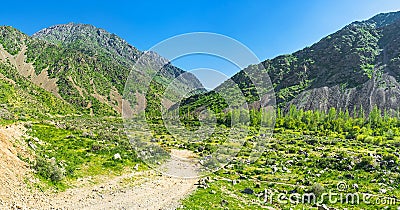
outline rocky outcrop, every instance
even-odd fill
[[[393,112],[398,111],[400,102],[400,85],[394,77],[386,74],[380,81],[370,80],[359,87],[344,89],[337,85],[330,87],[327,86],[308,90],[302,92],[289,102],[288,106],[295,105],[299,108],[302,108],[308,110],[321,110],[328,111],[330,107],[343,110],[347,109],[351,113],[354,109],[355,106],[357,111],[362,107],[365,113],[369,113],[375,105],[382,110],[392,111]]]

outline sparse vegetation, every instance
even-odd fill
[[[69,180],[87,176],[121,174],[124,170],[131,168],[141,161],[137,158],[126,136],[122,134],[123,128],[121,119],[106,118],[102,119],[76,118],[67,118],[54,121],[51,124],[43,122],[33,124],[29,131],[30,136],[34,139],[40,139],[35,152],[37,156],[33,164],[33,168],[37,170],[39,176],[45,180],[50,181],[48,183],[62,189],[68,186],[69,181],[63,182],[64,177]],[[119,154],[121,158],[117,160],[113,158],[115,154]]]

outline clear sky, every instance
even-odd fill
[[[190,32],[210,32],[219,33],[233,38],[241,42],[251,49],[261,60],[296,51],[312,44],[329,34],[356,20],[368,19],[378,13],[400,10],[400,0],[394,0],[263,0],[178,0],[156,1],[147,0],[133,1],[77,1],[73,0],[62,2],[54,1],[23,1],[5,1],[1,2],[0,25],[10,25],[30,35],[43,28],[53,25],[71,22],[92,24],[118,35],[140,50],[146,50],[161,41],[172,36]],[[209,56],[202,56],[196,55],[178,59],[173,63],[186,70],[202,68],[209,68],[218,70],[230,76],[239,70],[236,67],[226,61]]]

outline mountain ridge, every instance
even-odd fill
[[[114,115],[122,113],[123,104],[128,102],[122,97],[126,80],[136,62],[145,53],[140,51],[119,37],[104,30],[88,24],[70,24],[52,26],[36,33],[31,37],[9,26],[0,28],[0,35],[1,53],[8,56],[3,56],[3,63],[18,70],[20,74],[30,81],[50,92],[59,98],[73,105],[82,113],[100,115]],[[191,84],[202,85],[190,72],[183,77],[178,76],[186,72],[172,65],[164,58],[153,52],[147,52],[144,57],[148,60],[141,59],[141,62],[153,62],[161,64],[163,67],[158,76],[154,70],[134,73],[132,79],[139,81],[135,85],[137,91],[134,96],[140,101],[147,88],[141,83],[145,78],[157,76],[164,78],[161,82],[166,83],[178,77],[178,82],[180,88],[189,88]],[[18,69],[26,69],[29,65],[29,72],[24,73]],[[19,58],[19,62],[7,63]],[[52,81],[53,85],[48,86],[48,81]]]
[[[263,69],[269,74],[276,93],[277,103],[286,110],[291,104],[306,109],[321,109],[326,111],[330,108],[354,110],[363,108],[368,113],[375,104],[383,110],[395,110],[400,99],[399,83],[400,79],[398,41],[400,26],[400,12],[381,13],[367,20],[353,22],[308,47],[293,53],[279,56],[248,67]],[[157,80],[165,85],[175,78],[179,78],[182,89],[201,84],[194,75],[185,74],[187,78],[177,77],[185,72],[171,64],[155,52],[141,52],[121,38],[100,28],[87,24],[68,23],[51,26],[35,33],[31,37],[11,27],[0,27],[1,50],[10,55],[3,57],[4,61],[19,57],[24,69],[29,67],[34,69],[34,73],[21,73],[30,81],[77,107],[85,113],[122,113],[123,93],[125,82],[135,63],[145,53],[148,58],[140,62],[153,62],[163,64],[162,70],[158,73],[166,79]],[[252,101],[255,95],[242,70],[231,78],[237,83],[243,83],[240,88],[248,90],[243,93]],[[143,82],[145,78],[155,76],[156,70],[144,72],[134,72],[132,79]],[[147,88],[138,82],[134,100],[142,102]],[[220,99],[202,100],[196,108],[205,107],[207,103],[223,104]],[[196,101],[193,98],[182,102],[188,106]],[[15,62],[11,66],[20,69]]]
[[[272,81],[276,95],[278,105],[288,111],[290,105],[295,105],[299,108],[315,110],[317,109],[326,111],[331,108],[352,111],[356,109],[362,109],[368,114],[374,105],[378,106],[381,110],[396,111],[399,105],[400,93],[398,82],[400,78],[399,57],[399,45],[396,41],[400,35],[400,12],[379,14],[367,20],[354,22],[327,36],[310,46],[290,54],[282,55],[264,61],[259,64],[253,65],[247,68],[257,68],[261,71],[265,69]],[[194,96],[181,103],[186,108],[193,105],[194,110],[203,109],[208,105],[195,102],[194,98],[198,98],[198,101],[208,101],[204,98],[218,98],[209,93],[203,96]],[[239,84],[246,80],[246,76],[243,70],[235,74],[231,79]],[[252,99],[251,87],[247,85],[242,87],[245,95],[249,95]],[[213,107],[215,103],[222,104],[221,100],[209,101]]]

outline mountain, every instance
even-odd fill
[[[378,15],[368,20],[349,24],[342,29],[322,39],[313,45],[298,51],[292,54],[279,56],[273,59],[268,59],[257,65],[252,65],[247,68],[258,68],[260,72],[265,69],[271,79],[275,91],[277,104],[287,110],[290,105],[295,105],[299,108],[315,110],[326,110],[333,108],[344,110],[349,110],[351,114],[355,109],[363,109],[366,113],[370,112],[375,105],[382,110],[388,110],[397,111],[400,104],[400,24],[400,12],[393,12]],[[216,105],[225,103],[213,91],[206,94],[193,96],[182,102],[183,107],[192,107],[192,109],[202,109],[208,105],[212,107]],[[250,101],[254,101],[255,92],[250,83],[246,81],[246,75],[243,70],[232,76],[232,80],[236,82]],[[226,85],[224,83],[217,89]]]
[[[145,102],[144,92],[149,88],[141,81],[154,76],[163,78],[156,81],[164,86],[177,77],[179,88],[184,90],[193,86],[202,86],[196,77],[189,73],[180,78],[179,76],[186,72],[172,65],[165,59],[153,52],[142,52],[135,48],[119,37],[104,30],[91,25],[70,23],[50,27],[39,31],[31,37],[11,27],[5,26],[0,28],[0,63],[8,68],[13,69],[28,82],[40,87],[48,92],[52,93],[58,100],[71,105],[79,113],[99,115],[116,115],[122,113],[123,103],[130,103],[123,98],[123,94],[125,83],[133,67],[138,60],[142,56],[141,62],[156,63],[163,69],[155,76],[156,70],[137,71],[130,75],[135,82],[137,92],[133,94],[137,101]],[[1,75],[12,83],[17,81],[5,74]],[[155,92],[162,92],[160,89]]]
[[[167,85],[174,79],[178,80],[176,89],[184,91],[201,86],[196,77],[174,66],[155,52],[142,52],[114,34],[91,25],[71,23],[49,27],[29,36],[11,27],[0,27],[0,58],[2,83],[7,84],[7,93],[22,91],[29,95],[21,98],[22,103],[40,104],[43,99],[22,88],[43,90],[52,95],[47,98],[70,107],[68,113],[102,115],[117,115],[122,113],[123,104],[135,104],[143,107],[151,96],[161,96]],[[246,69],[256,69],[270,76],[279,106],[286,109],[293,104],[300,108],[326,110],[333,108],[352,111],[362,108],[367,114],[375,104],[381,109],[397,111],[400,101],[399,81],[400,77],[400,54],[399,47],[400,12],[378,14],[369,20],[355,22],[328,36],[311,46],[293,53],[266,60],[259,64],[250,66]],[[202,110],[209,106],[218,111],[224,110],[228,104],[214,91],[192,96],[181,102],[181,108],[189,107],[193,110]],[[240,71],[231,78],[241,89],[252,107],[257,107],[256,100],[257,93],[246,75],[245,71]],[[156,75],[156,69],[148,69],[137,71],[131,71],[136,62],[153,65],[162,66],[162,70]],[[16,103],[2,102],[2,115],[15,115],[12,110],[18,109]],[[133,90],[127,97],[123,99],[125,83],[128,78],[132,80]],[[66,112],[47,106],[41,106],[42,111],[54,109],[53,114]],[[226,89],[227,81],[215,90]],[[150,86],[142,82],[155,78]],[[168,108],[173,104],[164,101],[163,105]],[[149,104],[152,110],[158,106]],[[145,91],[151,93],[144,96]]]

